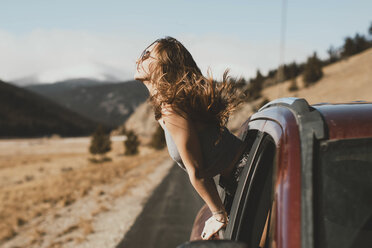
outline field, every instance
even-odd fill
[[[112,151],[106,155],[112,160],[102,163],[94,163],[89,160],[93,157],[88,153],[90,138],[55,138],[0,140],[0,247],[114,247],[123,236],[139,213],[143,204],[153,189],[165,175],[171,164],[166,150],[156,151],[146,147],[141,147],[139,155],[131,156],[124,156],[123,142],[120,137],[113,137]]]

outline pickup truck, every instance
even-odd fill
[[[189,242],[179,245],[178,248],[205,247],[255,248],[259,247],[286,248],[334,248],[372,247],[372,102],[354,102],[339,104],[322,103],[310,106],[305,99],[295,98],[283,98],[269,102],[249,118],[240,128],[239,138],[249,143],[249,156],[240,175],[235,193],[227,204],[231,206],[229,210],[229,222],[225,230],[219,231],[219,240],[202,241],[200,235],[206,220],[212,215],[205,205],[199,212],[195,219]],[[226,201],[226,194],[219,188],[221,198]]]

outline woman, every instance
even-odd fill
[[[222,83],[217,83],[210,78],[204,77],[190,54],[184,46],[174,38],[167,37],[155,41],[145,49],[136,63],[137,69],[134,78],[143,82],[149,90],[151,102],[155,112],[155,118],[164,130],[169,153],[172,158],[187,172],[192,185],[207,205],[212,213],[212,217],[207,221],[201,235],[203,239],[209,239],[216,235],[219,230],[225,227],[228,221],[228,215],[218,193],[213,177],[218,175],[227,182],[233,183],[234,166],[245,148],[242,141],[229,132],[225,125],[231,112],[239,102],[234,89],[231,84],[227,82],[227,71],[225,72]]]

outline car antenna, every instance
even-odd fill
[[[276,83],[279,84],[283,79],[284,81],[284,69],[285,49],[286,31],[287,11],[287,0],[282,0],[281,17],[280,37],[279,58],[279,63],[278,70],[276,74]],[[282,95],[282,91],[281,86],[280,88],[278,84],[277,93],[277,98],[279,98],[283,97]]]

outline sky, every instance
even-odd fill
[[[346,36],[354,36],[357,32],[365,35],[372,22],[372,0],[314,0],[310,1],[298,0],[286,0],[286,22],[284,36],[284,48],[281,54],[280,45],[282,30],[282,1],[224,0],[159,0],[155,1],[95,0],[0,0],[0,79],[7,81],[15,81],[19,80],[49,83],[69,78],[88,77],[99,79],[132,80],[135,69],[135,61],[145,47],[157,38],[171,36],[181,41],[190,52],[204,74],[209,69],[214,77],[219,78],[228,67],[231,76],[249,78],[255,75],[257,68],[264,74],[269,70],[276,68],[280,62],[304,62],[315,50],[322,59],[327,57],[327,49],[332,45],[337,48],[341,46]]]

